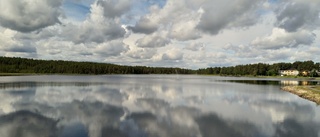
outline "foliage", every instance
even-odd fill
[[[190,74],[194,73],[194,70],[175,68],[151,67],[141,66],[124,66],[112,64],[103,63],[83,62],[66,61],[58,60],[36,60],[32,59],[20,58],[0,57],[0,73],[28,73],[51,74]]]
[[[279,70],[296,69],[300,71],[300,72],[305,71],[309,72],[308,75],[314,77],[319,76],[318,74],[320,63],[315,63],[312,61],[297,61],[293,63],[282,63],[268,64],[262,63],[241,65],[226,67],[211,67],[202,69],[194,70],[178,68],[151,67],[141,66],[125,66],[105,63],[83,62],[66,61],[58,60],[40,60],[21,58],[4,57],[0,57],[0,73],[27,73],[50,74],[204,74],[230,76],[274,76],[279,75]]]
[[[317,72],[319,72],[320,63],[315,63],[312,61],[297,61],[293,63],[281,63],[269,64],[261,63],[253,64],[241,65],[226,67],[213,67],[202,69],[200,69],[196,72],[199,74],[206,74],[219,75],[240,76],[244,76],[248,75],[253,76],[274,76],[279,75],[279,71],[282,70],[295,69],[301,72],[304,71],[308,72],[308,76],[312,77],[316,77],[319,76]]]

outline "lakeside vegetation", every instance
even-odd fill
[[[314,102],[318,105],[320,105],[320,86],[285,86],[281,88],[282,90],[298,95],[300,97]]]
[[[194,70],[185,69],[179,68],[171,68],[157,67],[135,66],[125,66],[105,63],[83,62],[68,61],[56,60],[39,60],[22,58],[0,57],[0,73],[10,75],[17,73],[24,74],[193,74]]]
[[[262,63],[241,65],[226,67],[212,67],[195,70],[179,68],[152,67],[142,66],[126,66],[106,63],[84,62],[67,61],[59,60],[40,60],[23,58],[13,57],[0,57],[0,75],[4,76],[11,75],[19,75],[52,74],[197,74],[210,75],[233,76],[279,76],[279,70],[295,69],[301,71],[309,71],[308,75],[303,76],[310,77],[318,77],[318,74],[320,63],[315,63],[312,61],[297,61],[293,63],[284,63],[266,64]]]

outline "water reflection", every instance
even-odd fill
[[[56,137],[58,132],[58,131],[56,127],[58,121],[56,121],[50,118],[48,118],[39,114],[28,111],[18,111],[11,113],[7,114],[0,117],[0,133],[1,137]]]
[[[224,82],[230,82],[239,83],[250,84],[265,85],[279,85],[279,81],[277,80],[221,80]]]
[[[92,80],[92,77],[80,76],[76,82],[72,82],[75,78],[68,79],[64,77],[65,82],[56,82],[57,76],[50,84],[50,77],[45,77],[47,82],[27,81],[19,83],[21,79],[13,80],[0,88],[0,128],[1,137],[71,137],[103,137],[107,136],[120,137],[209,137],[213,136],[226,137],[232,137],[237,136],[242,137],[320,137],[320,109],[313,103],[302,99],[289,93],[280,91],[279,85],[272,82],[254,83],[227,81],[222,82],[223,78],[215,77],[181,76],[176,80],[176,76],[96,76],[97,80]],[[82,79],[90,79],[87,83]]]
[[[285,80],[281,81],[281,85],[299,85],[299,81],[283,81]]]
[[[68,86],[86,86],[95,85],[104,84],[102,83],[97,83],[79,82],[62,82],[64,83],[58,82],[14,82],[10,83],[0,83],[0,89],[15,88],[33,87],[45,87],[49,86],[53,87]]]
[[[282,80],[281,83],[281,85],[289,86],[294,85],[292,86],[303,85],[319,85],[319,82],[317,81],[300,81],[286,80]]]
[[[317,81],[308,81],[292,80],[219,80],[222,82],[229,82],[240,83],[247,84],[264,85],[286,85],[284,86],[289,85],[319,85],[319,82]]]

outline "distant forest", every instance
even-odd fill
[[[111,64],[104,63],[82,62],[67,61],[57,60],[39,60],[22,58],[0,57],[0,73],[27,73],[50,74],[193,74],[194,70],[175,68],[153,67],[139,66],[126,66]]]
[[[197,70],[198,75],[199,74],[217,74],[221,75],[242,76],[246,75],[255,76],[275,76],[279,75],[279,71],[282,70],[297,70],[301,73],[298,75],[302,76],[303,71],[307,72],[308,75],[304,75],[307,76],[314,77],[318,77],[318,73],[316,72],[319,72],[320,63],[315,63],[312,61],[297,61],[293,63],[284,63],[266,64],[262,63],[254,64],[240,65],[228,67],[212,67],[204,69],[201,69]]]
[[[177,68],[154,67],[140,66],[127,66],[104,63],[84,62],[67,61],[57,60],[41,60],[31,59],[12,57],[0,57],[0,73],[24,73],[47,74],[197,74],[212,75],[235,76],[274,76],[279,75],[279,70],[295,69],[301,71],[307,71],[310,76],[316,77],[319,70],[320,63],[315,63],[312,61],[297,61],[293,63],[283,63],[267,64],[261,63],[253,64],[241,65],[226,67],[212,67],[201,69],[196,70]]]

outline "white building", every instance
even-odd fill
[[[299,75],[299,71],[297,70],[280,70],[280,75],[283,76],[295,76]]]

